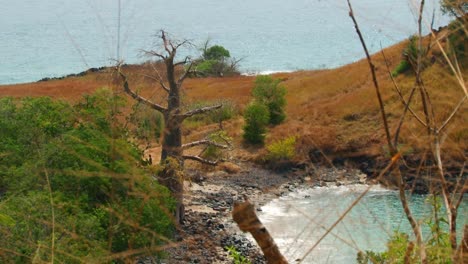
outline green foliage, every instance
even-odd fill
[[[408,235],[400,232],[395,232],[388,242],[387,245],[387,251],[379,253],[373,252],[374,251],[359,252],[357,257],[357,261],[359,264],[378,263],[404,263],[405,255],[409,244],[409,240]],[[412,254],[414,256],[414,249]],[[412,260],[410,263],[414,263]]]
[[[0,249],[6,249],[0,256],[0,263],[28,263],[33,259],[37,262],[50,262],[53,251],[56,262],[71,263],[110,261],[109,255],[131,249],[142,249],[164,244],[165,238],[173,233],[171,219],[166,213],[173,210],[175,205],[168,190],[157,183],[138,166],[141,156],[141,152],[126,140],[123,126],[118,121],[118,107],[123,101],[108,91],[102,90],[88,96],[75,106],[48,98],[27,98],[17,102],[10,98],[0,98],[0,183],[2,194],[0,198],[1,211],[0,220]],[[158,254],[148,249],[147,253]],[[129,253],[128,258],[136,257]],[[52,239],[55,245],[52,250]]]
[[[411,66],[407,60],[401,60],[400,62],[395,69],[391,73],[393,77],[395,77],[402,73],[404,73],[411,69]]]
[[[267,160],[272,161],[280,161],[291,160],[295,155],[295,151],[296,137],[292,136],[285,139],[276,141],[273,143],[267,146],[268,153],[266,157]]]
[[[197,72],[198,72],[205,76],[215,76],[219,75],[220,72],[218,71],[220,67],[221,66],[217,64],[220,63],[216,60],[204,60],[200,62],[199,62],[196,67]]]
[[[413,69],[417,66],[419,53],[421,53],[421,57],[420,66],[423,70],[427,65],[427,61],[426,54],[427,56],[427,51],[424,47],[420,52],[418,46],[418,38],[415,34],[409,37],[409,41],[407,47],[403,51],[402,55],[402,59],[395,69],[390,73],[395,77],[401,73],[405,73]]]
[[[452,56],[457,58],[455,59],[460,63],[462,67],[465,67],[468,63],[466,59],[467,56],[466,53],[468,50],[468,37],[466,33],[466,29],[463,23],[458,20],[453,20],[448,26],[450,34],[448,36],[449,49],[448,54]],[[467,23],[464,24],[467,25]]]
[[[230,52],[225,48],[219,45],[209,46],[209,42],[206,42],[203,51],[202,57],[194,61],[197,76],[219,76],[236,75],[239,73],[237,67],[237,63],[240,62],[230,58]]]
[[[395,77],[400,74],[403,73],[407,72],[415,67],[417,63],[418,54],[417,41],[417,36],[413,35],[414,36],[410,36],[409,41],[407,46],[403,51],[402,55],[402,59],[395,69],[393,70],[391,74]]]
[[[281,80],[277,79],[274,79],[270,76],[261,75],[256,78],[254,87],[252,91],[254,98],[258,103],[263,104],[267,106],[269,111],[270,117],[269,123],[274,125],[282,123],[285,120],[286,116],[284,109],[286,105],[286,101],[285,97],[286,93],[286,88],[280,84]]]
[[[218,61],[223,60],[230,57],[230,52],[226,49],[223,47],[219,45],[214,45],[204,50],[203,56],[205,60],[213,60]]]
[[[140,139],[148,141],[159,141],[160,138],[164,129],[164,120],[163,116],[160,112],[156,111],[145,105],[137,103],[133,107],[133,111],[129,118],[129,122],[134,125],[133,133]]]
[[[234,264],[251,264],[251,262],[244,256],[239,252],[237,250],[234,246],[228,246],[226,247],[225,247],[227,251],[228,250],[229,255],[233,261]]]
[[[187,110],[192,110],[196,109],[210,106],[220,104],[222,105],[222,107],[214,110],[202,115],[195,115],[185,120],[187,122],[195,122],[195,123],[207,125],[207,124],[218,123],[229,120],[238,115],[238,110],[235,104],[231,101],[227,100],[216,102],[198,102],[190,105]]]
[[[452,263],[452,250],[450,242],[449,234],[442,229],[442,224],[447,224],[446,218],[440,217],[442,208],[440,198],[436,196],[429,196],[428,200],[431,204],[433,209],[433,216],[425,222],[430,230],[430,236],[424,244],[428,263]],[[415,246],[411,252],[407,252],[410,243],[415,244],[415,242],[411,242],[408,235],[400,232],[395,232],[388,242],[386,251],[378,253],[373,251],[359,252],[357,258],[357,262],[360,264],[377,263],[404,263],[405,257],[408,253],[409,263],[419,263],[420,261],[419,249]]]
[[[223,157],[223,152],[221,148],[213,145],[208,145],[204,150],[201,155],[201,157],[206,159],[213,160],[218,160]],[[213,142],[216,143],[223,145],[230,145],[232,141],[232,138],[228,136],[226,132],[222,130],[212,133],[208,136],[208,139]]]
[[[0,225],[7,226],[11,226],[15,225],[15,221],[9,216],[4,214],[0,214]]]
[[[254,102],[247,107],[244,112],[244,116],[245,124],[243,128],[244,132],[243,137],[246,142],[253,144],[263,144],[265,137],[266,127],[270,119],[270,114],[267,106]]]

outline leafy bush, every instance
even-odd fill
[[[231,119],[238,114],[238,110],[236,106],[233,102],[228,100],[216,102],[199,102],[192,104],[188,107],[188,110],[191,110],[218,104],[222,104],[222,107],[209,112],[203,115],[196,115],[186,119],[189,122],[198,122],[204,124],[219,123]]]
[[[206,42],[203,49],[203,53],[202,57],[194,61],[197,76],[219,76],[238,75],[239,73],[237,64],[240,60],[231,59],[230,52],[226,49],[219,45],[209,46],[209,42]]]
[[[130,123],[134,125],[133,134],[135,134],[139,139],[143,139],[149,141],[158,141],[162,134],[164,127],[164,119],[161,113],[149,108],[148,106],[136,103],[133,107],[133,111],[129,118]]]
[[[230,52],[226,49],[223,47],[219,45],[214,45],[204,50],[203,56],[205,60],[213,60],[218,61],[223,60],[230,57]]]
[[[254,102],[247,107],[244,112],[244,116],[245,124],[243,129],[244,131],[243,137],[246,142],[254,144],[261,144],[264,142],[266,130],[266,127],[270,119],[270,115],[267,106]]]
[[[234,264],[250,264],[251,262],[244,256],[233,246],[229,246],[225,248],[228,251],[229,255],[233,261]]]
[[[113,258],[113,254],[132,249],[144,249],[124,256],[128,261],[143,253],[158,254],[154,248],[167,242],[164,238],[172,235],[173,229],[171,218],[166,214],[174,209],[174,202],[168,190],[156,182],[139,167],[141,152],[125,139],[124,128],[117,120],[118,105],[123,101],[108,91],[100,91],[96,94],[88,96],[75,106],[48,98],[27,98],[17,102],[10,98],[0,98],[0,181],[2,192],[0,199],[0,233],[1,263],[8,263],[50,262],[53,255],[55,262],[72,263],[117,261],[120,257]]]
[[[224,158],[223,155],[224,154],[221,148],[213,145],[208,145],[204,150],[201,155],[201,157],[202,157],[209,160],[218,160],[222,158]],[[221,130],[210,134],[207,138],[213,142],[223,145],[230,145],[232,140],[232,138],[228,136],[226,132]]]
[[[291,160],[295,155],[295,151],[296,137],[292,136],[282,140],[279,140],[267,146],[268,153],[266,157],[266,159],[270,161],[274,161]]]
[[[409,41],[407,46],[403,51],[402,55],[402,59],[395,69],[393,70],[391,74],[395,77],[399,74],[407,72],[415,67],[416,68],[419,50],[417,43],[418,39],[418,37],[414,35],[409,37]],[[421,50],[421,56],[423,60],[421,62],[421,66],[420,64],[422,70],[426,65],[427,63],[424,56],[428,52],[425,49]]]
[[[411,65],[406,60],[402,60],[392,72],[392,76],[395,77],[402,73],[404,73],[411,69]]]
[[[274,125],[282,123],[285,120],[286,116],[284,109],[286,105],[286,101],[285,97],[286,93],[286,88],[280,84],[281,80],[275,79],[269,76],[261,75],[256,78],[254,87],[252,91],[255,101],[268,107],[270,118],[269,123]]]
[[[430,230],[430,235],[428,239],[424,244],[428,263],[452,263],[452,250],[450,242],[449,234],[442,229],[442,224],[448,222],[442,217],[440,217],[442,208],[440,198],[432,195],[426,199],[431,203],[433,210],[433,217],[428,219],[426,223]],[[378,263],[405,263],[405,258],[408,258],[409,263],[417,263],[421,262],[420,258],[419,249],[415,246],[410,246],[410,244],[415,245],[415,242],[411,241],[406,233],[395,232],[389,240],[387,244],[387,250],[383,252],[372,252],[374,251],[358,252],[357,261],[359,264]]]
[[[466,53],[468,50],[468,37],[465,30],[465,26],[459,20],[455,20],[450,23],[448,27],[450,33],[448,37],[449,46],[450,50],[447,53],[457,58],[457,61],[462,65],[460,66],[465,67],[468,63],[466,59]],[[465,22],[466,26],[468,23]]]

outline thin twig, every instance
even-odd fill
[[[391,138],[387,118],[385,111],[384,105],[380,91],[375,71],[375,67],[373,63],[369,53],[363,37],[356,20],[353,11],[350,1],[351,0],[347,0],[349,8],[349,14],[354,24],[354,26],[358,35],[363,48],[365,52],[370,69],[372,76],[372,78],[376,92],[379,103],[381,113],[384,127],[387,141],[389,149],[392,155],[396,154],[396,150],[391,141]]]
[[[399,96],[402,103],[410,112],[416,119],[419,123],[420,123],[425,127],[427,127],[427,125],[413,110],[410,106],[410,103],[415,90],[414,86],[411,92],[407,103],[404,97],[401,90],[397,84],[395,79],[391,73],[389,66],[389,64],[384,51],[382,47],[381,52],[382,54],[384,59],[387,70],[392,81],[393,85]]]
[[[456,114],[467,98],[468,97],[464,96],[455,108],[451,114],[441,126],[437,131],[436,133],[439,133],[446,127]]]

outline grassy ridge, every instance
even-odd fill
[[[266,143],[290,136],[296,136],[298,140],[300,159],[307,160],[310,149],[324,150],[330,155],[354,156],[359,155],[373,156],[386,154],[382,146],[384,136],[374,90],[366,60],[362,60],[336,69],[275,74],[274,77],[283,79],[282,83],[287,89],[287,119],[285,123],[270,129]],[[75,102],[85,93],[90,93],[98,88],[109,87],[120,93],[121,89],[114,80],[114,74],[110,68],[98,73],[90,73],[84,76],[36,83],[0,86],[0,96],[12,96],[17,97],[46,95]],[[255,77],[241,76],[221,78],[193,78],[186,81],[184,88],[184,96],[187,104],[203,101],[230,100],[243,109],[251,99],[251,92]],[[427,55],[432,62],[422,73],[433,104],[438,123],[447,117],[463,95],[463,93],[440,54],[434,50]],[[391,129],[395,130],[402,113],[403,107],[391,81],[382,53],[376,53],[373,57],[386,108],[389,113]],[[467,114],[458,114],[448,129],[448,135],[445,145],[450,157],[460,160],[464,159],[468,141]],[[153,90],[158,85],[143,76],[152,72],[148,65],[134,65],[125,67],[135,89],[139,89],[141,94],[158,102],[163,102],[163,90]],[[424,130],[409,114],[402,133],[402,143],[410,144],[403,149],[409,152],[416,148],[425,148]],[[403,49],[408,45],[406,41],[384,50],[391,71],[400,63]],[[410,73],[399,75],[396,80],[406,97],[414,84],[414,76]],[[240,141],[242,122],[239,118],[228,122],[230,135]],[[416,98],[413,108],[420,113],[420,101]],[[202,132],[205,128],[192,128],[191,133]],[[466,103],[458,113],[466,113]],[[462,69],[464,76],[468,76],[466,69]],[[129,105],[126,109],[130,111]]]

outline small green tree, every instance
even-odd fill
[[[235,58],[231,58],[230,52],[222,46],[218,45],[210,46],[210,42],[208,39],[201,50],[202,52],[202,56],[194,62],[196,76],[216,76],[239,75],[238,67],[238,63],[242,60],[236,60]]]
[[[203,57],[206,60],[218,60],[216,61],[227,59],[225,58],[230,58],[230,52],[222,46],[218,45],[214,45],[204,50]]]
[[[246,142],[253,144],[261,144],[264,142],[266,130],[266,126],[270,119],[270,115],[267,107],[263,104],[258,103],[254,102],[249,105],[245,110],[244,115],[245,124],[243,137]]]
[[[268,108],[270,118],[269,123],[274,125],[282,123],[285,120],[286,116],[284,109],[286,105],[286,101],[285,97],[286,93],[286,88],[282,85],[280,85],[281,80],[275,79],[274,80],[271,76],[261,75],[256,78],[255,82],[255,86],[252,92],[255,99],[258,103],[266,105]]]

